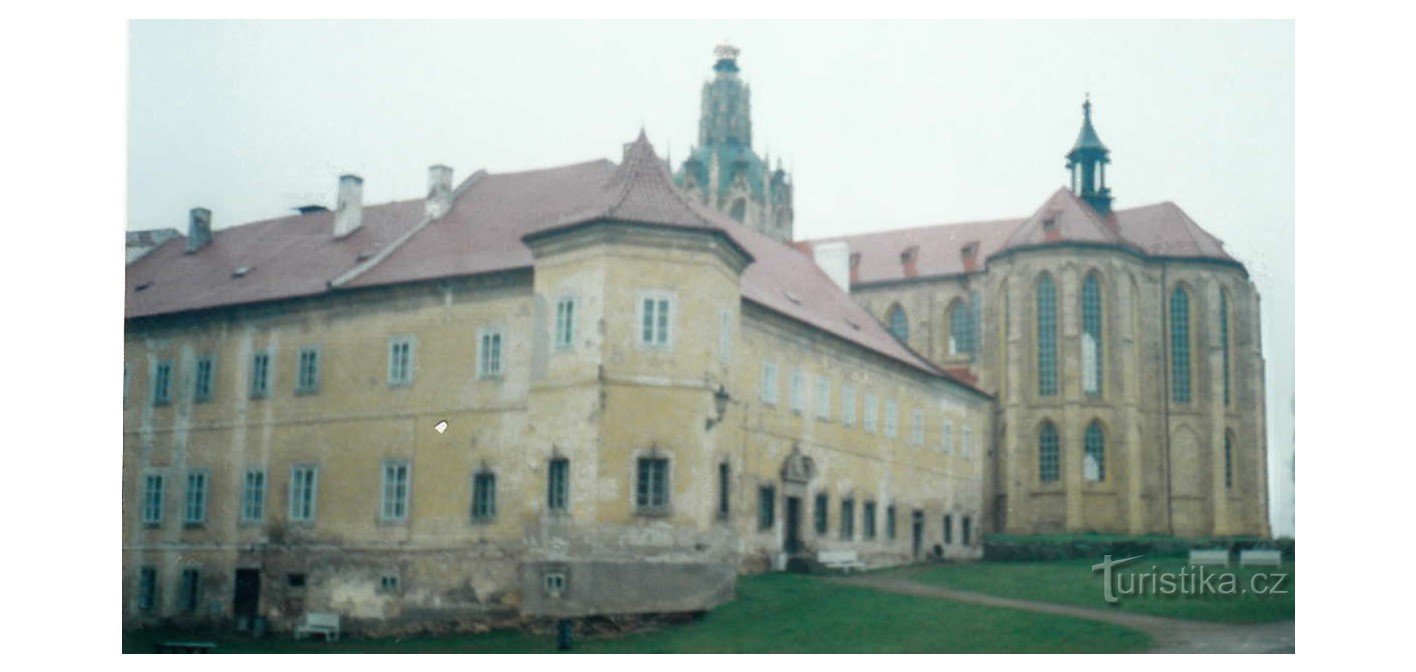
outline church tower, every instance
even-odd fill
[[[1111,214],[1112,197],[1106,183],[1106,165],[1110,163],[1109,150],[1102,142],[1093,126],[1091,118],[1091,104],[1088,96],[1083,105],[1084,115],[1083,125],[1074,146],[1066,156],[1068,169],[1071,175],[1071,191],[1103,216]]]
[[[752,133],[750,111],[750,88],[739,76],[738,56],[741,50],[729,44],[720,44],[715,49],[714,77],[703,85],[698,141],[674,176],[675,183],[694,199],[780,241],[789,242],[793,237],[792,181],[779,161],[775,169],[752,149]]]

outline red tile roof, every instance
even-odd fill
[[[969,269],[963,251],[968,244],[977,242],[980,260],[1014,249],[1046,244],[1071,243],[1110,245],[1153,257],[1207,259],[1239,264],[1223,248],[1221,242],[1200,227],[1174,203],[1168,202],[1115,211],[1110,218],[1104,218],[1066,189],[1059,189],[1029,218],[939,225],[796,242],[795,247],[809,256],[815,243],[846,241],[853,255],[859,255],[859,264],[853,276],[852,284],[901,281],[912,277],[900,258],[902,253],[916,245],[914,277],[947,276],[982,270],[982,265]]]
[[[341,241],[332,237],[332,213],[324,211],[217,230],[212,244],[194,254],[185,254],[182,240],[172,241],[127,269],[127,318],[134,318],[277,299],[314,295],[343,288],[367,287],[533,267],[533,259],[524,236],[600,219],[722,231],[751,257],[741,281],[742,298],[922,371],[975,388],[942,371],[895,339],[866,311],[834,284],[807,255],[683,197],[673,186],[666,167],[642,135],[627,147],[621,165],[602,160],[547,169],[505,174],[477,173],[458,186],[451,209],[441,218],[425,222],[422,200],[366,207],[361,228]],[[232,269],[244,266],[251,269],[244,278],[232,278]]]

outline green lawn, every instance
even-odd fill
[[[1206,572],[1217,571],[1234,573],[1239,589],[1250,587],[1251,577],[1258,573],[1287,575],[1281,584],[1287,595],[1258,595],[1253,593],[1230,595],[1164,595],[1118,596],[1119,603],[1109,604],[1103,601],[1103,574],[1090,570],[1100,559],[1030,563],[986,562],[942,566],[909,575],[912,579],[923,583],[999,596],[1099,608],[1115,608],[1125,611],[1184,619],[1239,623],[1271,622],[1294,619],[1294,564],[1287,560],[1282,568],[1206,568]],[[1143,558],[1114,571],[1130,573],[1166,572],[1177,573],[1187,565],[1182,558]]]
[[[1039,652],[1076,653],[1133,652],[1149,648],[1149,638],[1140,632],[1102,623],[1013,610],[982,607],[929,598],[899,595],[832,583],[816,578],[797,575],[775,574],[741,578],[738,599],[719,608],[694,623],[620,638],[577,641],[577,653],[874,653],[895,652],[926,653]],[[219,635],[202,636],[219,644],[218,652],[319,652],[554,653],[552,636],[499,631],[480,635],[369,640],[349,639],[340,643],[296,642],[279,635],[259,641]],[[124,633],[124,652],[150,652],[155,642],[176,638],[191,639],[197,635],[150,632]]]

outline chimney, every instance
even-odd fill
[[[978,257],[979,243],[976,241],[965,244],[960,250],[961,258],[963,263],[964,271],[970,273],[978,270]]]
[[[348,174],[340,176],[334,223],[334,238],[342,238],[357,230],[362,222],[362,178],[356,175]]]
[[[904,278],[915,278],[918,274],[917,265],[919,250],[919,245],[912,245],[901,254],[901,262],[903,269]]]
[[[813,258],[815,262],[835,284],[844,291],[849,292],[851,275],[849,264],[851,256],[849,244],[843,241],[816,244],[813,248]]]
[[[428,167],[428,192],[425,210],[428,217],[438,218],[447,213],[451,204],[453,169],[447,166],[439,164]]]
[[[204,208],[191,208],[189,215],[189,226],[186,244],[186,251],[191,254],[210,244],[212,238],[211,225],[211,210]]]
[[[861,253],[857,252],[849,254],[849,282],[852,284],[859,282],[859,278],[861,257]]]

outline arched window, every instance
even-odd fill
[[[907,316],[903,308],[897,304],[890,308],[887,317],[887,322],[889,330],[896,338],[902,342],[907,343],[909,338],[909,328]]]
[[[1187,403],[1191,400],[1189,300],[1188,294],[1182,286],[1176,286],[1170,300],[1171,379],[1172,401],[1178,403]]]
[[[1226,431],[1224,439],[1224,483],[1226,489],[1231,489],[1233,484],[1233,435],[1232,431]]]
[[[1056,347],[1056,337],[1057,323],[1055,286],[1050,275],[1044,274],[1038,279],[1036,289],[1037,313],[1037,357],[1038,391],[1040,396],[1056,396],[1058,385]]]
[[[1227,292],[1221,288],[1220,297],[1219,326],[1220,330],[1220,344],[1222,359],[1223,398],[1225,405],[1230,404],[1231,392],[1230,351],[1229,314]]]
[[[1082,287],[1082,344],[1083,392],[1090,395],[1100,395],[1102,388],[1102,363],[1103,359],[1102,326],[1102,309],[1100,285],[1097,274],[1094,272],[1087,275]]]
[[[1039,480],[1044,483],[1056,482],[1060,475],[1060,455],[1059,437],[1055,425],[1049,421],[1045,421],[1040,427],[1038,440],[1039,450]]]
[[[949,351],[950,355],[972,355],[974,351],[974,326],[973,311],[968,303],[961,299],[954,302],[950,310],[950,330]]]
[[[1105,436],[1100,421],[1094,419],[1086,430],[1084,442],[1084,457],[1083,470],[1084,478],[1089,481],[1100,482],[1105,481],[1106,475],[1105,464]]]

